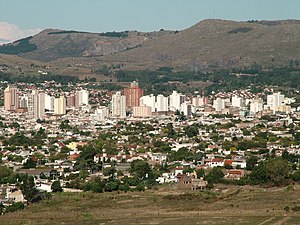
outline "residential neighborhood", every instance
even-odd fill
[[[280,93],[267,89],[262,93],[254,94],[247,90],[241,90],[226,93],[222,92],[206,96],[179,93],[174,91],[169,95],[143,95],[143,91],[135,81],[124,89],[124,93],[119,91],[114,93],[86,87],[84,84],[73,86],[69,84],[66,89],[63,85],[50,82],[40,84],[41,88],[26,83],[13,86],[4,83],[4,107],[0,108],[1,123],[0,150],[1,158],[1,201],[4,206],[8,206],[15,202],[27,203],[37,201],[35,197],[27,197],[21,180],[32,178],[32,188],[43,198],[53,191],[75,192],[88,191],[98,192],[120,190],[144,190],[154,185],[166,184],[186,186],[192,190],[211,188],[214,183],[224,179],[228,182],[239,184],[245,183],[251,172],[258,164],[267,160],[272,156],[282,157],[290,163],[293,169],[292,174],[299,170],[300,146],[300,109],[292,107],[294,97],[286,97]]]

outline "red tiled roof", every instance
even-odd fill
[[[226,159],[224,162],[224,165],[232,165],[233,161],[233,160]]]
[[[229,174],[234,175],[242,175],[242,171],[240,170],[231,170],[230,169]]]
[[[75,154],[77,153],[73,154],[69,156],[68,155],[68,160],[73,160],[77,159],[80,155],[81,154]]]
[[[211,162],[221,162],[225,161],[221,158],[215,158],[211,160],[213,161]]]

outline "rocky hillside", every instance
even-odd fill
[[[259,64],[265,66],[279,66],[289,64],[290,60],[300,61],[300,21],[265,21],[239,22],[216,20],[205,20],[185,30],[175,33],[166,35],[154,40],[145,41],[140,48],[134,49],[111,56],[106,57],[104,60],[118,61],[127,64],[132,67],[146,67],[148,68],[166,66],[186,70],[196,70],[216,68],[248,67],[255,64]]]
[[[24,58],[38,60],[46,62],[68,57],[85,57],[104,56],[120,52],[138,47],[145,41],[164,35],[166,32],[160,31],[162,32],[145,33],[133,31],[98,33],[93,33],[74,31],[47,29],[32,37],[25,38],[4,46],[0,46],[0,53],[7,54],[13,54],[18,55]]]
[[[205,20],[189,28],[181,31],[163,31],[147,33],[134,31],[99,33],[91,33],[74,31],[52,30],[45,30],[35,36],[26,38],[4,46],[0,47],[0,53],[17,55],[23,58],[48,62],[63,67],[63,65],[74,66],[79,63],[96,67],[103,65],[120,64],[126,69],[153,69],[166,66],[181,70],[203,70],[219,68],[250,67],[254,65],[271,66],[277,66],[288,65],[291,61],[298,64],[300,60],[300,21],[293,20],[277,21],[257,21],[239,22],[219,20]]]

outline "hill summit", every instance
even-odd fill
[[[187,29],[179,31],[166,31],[162,29],[156,32],[144,32],[132,31],[97,33],[51,29],[47,29],[32,37],[28,37],[0,47],[0,53],[17,55],[23,58],[47,62],[71,63],[75,58],[82,59],[85,63],[102,64],[121,64],[128,69],[153,69],[161,67],[171,67],[180,70],[194,70],[219,69],[237,67],[249,67],[253,65],[270,66],[278,66],[287,65],[291,60],[300,61],[300,21],[296,20],[270,21],[254,21],[240,22],[208,19],[202,21]]]

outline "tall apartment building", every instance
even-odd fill
[[[55,111],[54,110],[54,103],[55,97],[53,96],[51,96],[47,94],[45,94],[45,110],[51,112]]]
[[[22,108],[28,108],[28,96],[29,95],[25,94],[21,96],[20,95],[19,103],[19,107]]]
[[[121,92],[116,92],[116,94],[112,95],[111,107],[112,115],[113,117],[117,117],[124,118],[126,117],[126,97],[123,95],[121,95]]]
[[[192,105],[197,108],[198,107],[208,104],[208,97],[202,96],[197,95],[197,96],[192,98]]]
[[[276,111],[280,111],[279,109],[283,106],[285,106],[285,101],[284,103],[285,97],[285,96],[279,92],[277,93],[273,93],[275,94],[269,95],[267,97],[267,106],[265,107],[268,107],[275,112]]]
[[[89,92],[86,90],[80,90],[76,92],[75,97],[75,108],[78,108],[83,105],[88,105],[89,103]]]
[[[245,99],[241,97],[234,95],[233,95],[231,99],[231,103],[233,107],[237,107],[240,108],[244,106],[245,106]]]
[[[70,108],[74,108],[75,106],[75,94],[72,94],[68,96],[66,102],[67,100],[67,107]]]
[[[106,119],[109,115],[109,111],[108,107],[104,106],[101,106],[96,109],[94,114],[91,114],[90,118],[93,120],[101,122],[105,121]]]
[[[169,109],[169,98],[164,96],[160,94],[161,95],[157,95],[156,100],[156,111],[159,112],[167,112]]]
[[[140,99],[143,95],[143,89],[140,88],[137,81],[133,81],[130,86],[130,87],[124,89],[124,95],[126,98],[126,107],[128,108],[132,108],[134,106],[140,106]]]
[[[40,119],[44,118],[45,114],[45,93],[40,93],[36,90],[34,90],[28,97],[28,113],[32,115],[35,119]]]
[[[155,112],[156,110],[156,97],[152,94],[150,95],[142,96],[140,99],[140,106],[147,106],[151,107],[151,112]]]
[[[10,111],[15,111],[19,106],[19,90],[16,88],[9,85],[8,86],[4,91],[4,109]]]
[[[255,98],[257,99],[253,99],[250,103],[250,115],[254,115],[259,112],[263,111],[263,107],[264,103],[262,99],[260,98]]]
[[[192,116],[193,110],[194,112],[192,104],[188,103],[189,102],[185,102],[181,104],[181,107],[180,112],[182,112],[185,116],[189,117]]]
[[[63,96],[58,97],[60,98],[55,98],[54,101],[54,114],[59,115],[65,115],[66,113],[66,98]]]
[[[216,98],[213,102],[213,108],[216,110],[214,111],[221,112],[225,107],[225,100],[218,97],[219,98]]]
[[[178,91],[173,91],[173,92],[169,97],[170,101],[169,99],[170,108],[169,106],[170,111],[175,111],[180,110],[181,106],[181,105],[185,100],[185,95],[182,94],[177,92]]]

